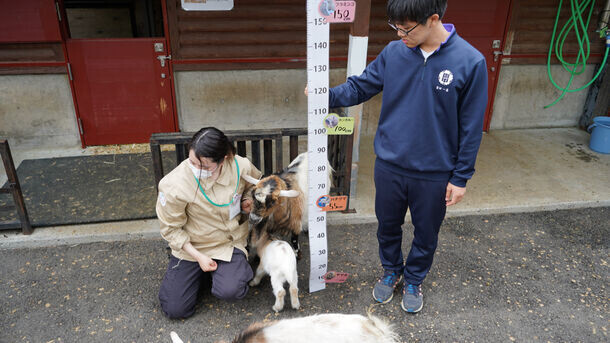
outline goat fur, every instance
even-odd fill
[[[255,323],[251,325],[237,336],[231,343],[313,343],[399,343],[399,336],[394,332],[393,327],[383,320],[370,314],[366,317],[356,314],[344,314],[332,313],[283,320],[267,323]],[[173,343],[183,343],[174,339]]]
[[[298,297],[298,280],[296,256],[292,248],[287,242],[280,240],[273,241],[265,241],[263,245],[256,247],[261,260],[257,268],[254,278],[249,282],[250,286],[257,286],[265,275],[269,274],[275,298],[275,303],[272,308],[276,312],[282,311],[284,305],[284,298],[286,294],[283,283],[288,282],[292,309],[299,309],[300,305]]]

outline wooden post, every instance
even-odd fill
[[[347,77],[355,75],[360,75],[364,70],[366,66],[367,58],[368,38],[370,22],[371,0],[357,0],[356,9],[356,17],[350,29],[347,71]],[[356,186],[357,182],[359,159],[359,149],[363,110],[363,105],[361,104],[347,108],[347,114],[354,119],[354,133],[347,141],[347,146],[352,147],[350,152],[347,155],[347,163],[352,162],[345,167],[352,168],[347,176],[350,177],[346,181],[350,197],[356,196],[357,192]]]
[[[8,188],[1,188],[0,190],[4,192],[10,192],[12,195],[19,219],[19,223],[23,234],[28,235],[32,233],[33,231],[29,218],[23,197],[15,167],[13,161],[8,141],[3,139],[4,140],[0,140],[0,153],[4,166],[8,181]]]

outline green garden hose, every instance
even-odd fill
[[[548,108],[554,105],[561,100],[566,93],[576,92],[584,89],[591,85],[599,76],[603,68],[601,67],[591,81],[585,85],[576,89],[570,89],[574,76],[582,74],[585,70],[587,61],[590,55],[590,43],[587,31],[596,0],[570,0],[571,14],[570,19],[566,22],[558,35],[556,35],[563,0],[560,0],[556,17],[547,60],[547,73],[552,84],[558,89],[562,91],[561,96],[550,104],[543,107]],[[572,74],[566,87],[559,86],[554,80],[551,73],[551,59],[554,46],[555,54],[565,70]],[[571,30],[573,30],[577,38],[579,50],[577,58],[575,63],[570,63],[564,60],[563,55],[563,46]],[[605,65],[607,60],[610,49],[610,33],[606,27],[600,30],[600,36],[606,38],[606,47],[604,57],[601,66]],[[583,21],[583,15],[589,7],[586,22]]]

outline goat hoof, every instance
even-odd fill
[[[249,286],[254,287],[258,285],[259,284],[258,282],[250,281],[249,284]]]
[[[275,306],[275,305],[271,308],[277,313],[281,311],[282,311],[283,308],[278,306]]]

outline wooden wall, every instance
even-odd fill
[[[65,69],[61,35],[54,1],[48,0],[21,0],[8,2],[1,7],[0,14],[0,74],[64,73]]]
[[[173,58],[175,70],[215,70],[304,68],[306,56],[306,43],[305,0],[235,0],[235,7],[232,11],[189,12],[181,9],[180,0],[167,0],[168,20]],[[60,65],[64,59],[53,0],[23,0],[18,2],[11,2],[10,8],[4,8],[0,15],[2,32],[0,42],[0,74],[65,72],[65,67]],[[518,64],[545,64],[559,0],[512,0],[513,5],[504,52],[503,63]],[[371,0],[371,9],[368,58],[372,60],[390,40],[396,39],[395,32],[388,28],[386,21],[386,0]],[[330,56],[332,68],[346,67],[350,24],[332,24],[330,38]],[[589,35],[591,42],[591,63],[599,63],[605,47],[602,39],[594,32],[604,1],[597,1],[592,17]],[[568,57],[574,60],[577,49],[573,36],[567,43]],[[565,0],[560,23],[564,23],[569,14],[569,1]],[[37,24],[33,18],[41,18]]]
[[[305,67],[306,51],[306,2],[293,0],[236,0],[234,10],[213,12],[195,11],[185,11],[181,9],[180,0],[168,0],[168,15],[174,70],[268,69],[299,68]],[[395,35],[387,25],[385,17],[385,0],[372,0],[369,46],[369,54],[373,59]],[[345,67],[347,59],[350,24],[332,24],[330,34],[330,55],[332,67]]]
[[[188,12],[181,9],[179,0],[168,0],[168,17],[175,70],[269,69],[300,68],[305,66],[306,46],[305,0],[235,0],[234,10],[224,12]],[[512,0],[513,6],[505,47],[504,63],[519,64],[545,64],[559,0]],[[386,16],[386,0],[372,0],[370,24],[368,57],[371,61],[390,40],[396,39],[395,32],[388,28]],[[330,60],[333,67],[344,67],[347,59],[349,24],[331,24]],[[604,49],[604,41],[594,32],[604,1],[596,1],[590,25],[591,54],[590,63],[599,63]],[[572,36],[566,45],[566,52],[574,59],[578,49]],[[564,0],[560,23],[564,23],[569,14],[569,0]],[[456,2],[449,1],[449,6],[457,6]]]
[[[513,0],[513,8],[504,51],[503,64],[546,64],[551,39],[559,0]],[[589,37],[591,44],[591,54],[590,63],[601,63],[605,40],[600,39],[598,33],[594,32],[598,27],[598,19],[606,1],[597,0],[595,4],[589,27]],[[575,62],[578,51],[577,41],[573,33],[566,42],[564,52],[569,55],[568,60]],[[558,27],[558,34],[570,15],[570,0],[564,0]],[[553,63],[558,63],[557,59],[553,59]]]

